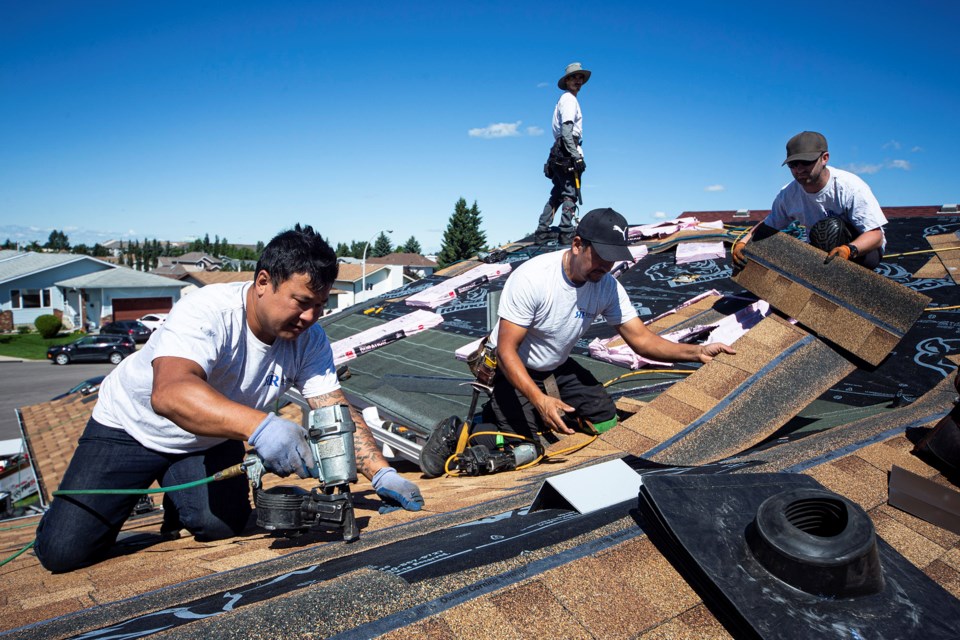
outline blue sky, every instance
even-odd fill
[[[578,60],[594,74],[581,93],[586,161],[583,210],[611,205],[636,224],[698,210],[766,208],[791,175],[781,164],[787,138],[802,130],[819,130],[829,139],[832,165],[859,172],[885,206],[942,204],[960,201],[960,62],[954,34],[960,13],[957,3],[923,1],[884,6],[873,3],[602,2],[363,2],[28,2],[0,0],[0,237],[46,240],[51,229],[65,230],[73,243],[125,237],[179,240],[215,233],[236,244],[264,240],[297,222],[311,223],[333,242],[364,240],[388,228],[398,244],[415,235],[426,252],[436,250],[458,197],[478,203],[489,242],[500,244],[532,232],[551,186],[541,171],[551,142],[550,117],[560,92],[555,85],[567,63]]]

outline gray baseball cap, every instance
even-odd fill
[[[824,153],[828,151],[826,138],[818,132],[804,131],[792,137],[786,144],[787,157],[782,164],[782,166],[790,162],[798,160],[807,162],[816,160]]]

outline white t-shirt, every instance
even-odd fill
[[[164,324],[150,338],[141,350],[124,360],[102,383],[92,417],[106,426],[123,429],[148,449],[168,453],[185,453],[207,449],[222,442],[226,438],[194,435],[155,413],[151,405],[153,378],[152,360],[159,357],[173,356],[192,360],[202,367],[211,386],[232,401],[263,411],[271,411],[281,395],[292,386],[300,390],[304,397],[312,397],[339,389],[330,343],[322,328],[316,324],[293,340],[278,339],[269,346],[254,336],[247,325],[245,309],[246,293],[252,283],[211,284],[189,294],[175,305]]]
[[[832,216],[840,217],[849,222],[861,233],[882,227],[887,221],[877,200],[868,186],[861,178],[847,171],[830,167],[830,177],[825,187],[817,193],[807,193],[796,180],[784,186],[775,199],[770,213],[763,222],[780,231],[795,221],[804,226],[808,233],[810,228],[819,221]],[[886,246],[885,236],[882,247]]]
[[[597,283],[587,282],[578,287],[569,280],[564,272],[562,260],[565,250],[534,257],[513,271],[506,282],[500,298],[498,316],[528,329],[519,349],[519,356],[526,367],[539,371],[550,371],[565,362],[576,343],[600,314],[610,326],[618,326],[637,316],[623,286],[608,273]],[[496,346],[499,324],[491,336],[491,343]]]
[[[576,140],[582,139],[582,114],[578,100],[573,94],[567,91],[562,94],[556,105],[553,117],[552,128],[554,139],[560,138],[563,123],[568,121],[573,123],[573,135]]]

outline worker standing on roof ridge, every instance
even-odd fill
[[[317,469],[302,426],[267,411],[294,385],[313,409],[348,404],[340,388],[329,340],[316,321],[321,317],[339,268],[333,249],[309,226],[297,226],[274,237],[259,257],[253,282],[208,285],[177,302],[163,326],[151,336],[144,348],[122,362],[101,384],[97,403],[59,488],[63,490],[146,489],[155,481],[165,487],[199,481],[241,462],[245,455],[244,441],[255,447],[267,471],[280,475],[316,476]],[[140,496],[111,494],[57,496],[38,526],[35,550],[42,565],[51,572],[69,571],[99,559],[112,545]],[[241,476],[165,494],[162,534],[177,536],[183,527],[201,540],[216,540],[241,534],[251,513],[247,480]],[[424,502],[418,488],[388,465],[360,413],[351,407],[357,470],[367,477],[385,504],[417,511]]]
[[[501,294],[498,311],[499,321],[490,338],[498,360],[491,398],[482,411],[483,424],[475,425],[471,431],[514,433],[536,442],[538,433],[574,433],[564,417],[579,418],[590,432],[601,433],[615,426],[617,418],[614,402],[593,375],[570,357],[573,347],[599,315],[612,325],[635,352],[651,360],[707,363],[721,353],[732,354],[736,351],[724,344],[678,344],[664,339],[649,330],[639,318],[622,285],[608,273],[616,261],[633,259],[628,247],[626,219],[610,207],[587,212],[575,231],[570,249],[543,254],[530,259],[511,273]],[[460,421],[447,419],[434,430],[420,454],[421,469],[429,477],[444,475],[446,462],[457,449]],[[498,446],[493,436],[478,435],[474,440],[491,449]]]
[[[758,233],[757,239],[776,230],[783,230],[794,222],[804,227],[809,244],[829,253],[825,262],[829,262],[839,257],[873,270],[881,261],[886,243],[883,227],[887,222],[878,202],[868,185],[855,174],[839,169],[826,167],[830,156],[825,136],[817,132],[805,131],[791,137],[786,146],[787,156],[783,164],[788,166],[794,178],[792,182],[783,187],[774,200],[771,212],[757,228],[750,231],[743,239],[736,242],[732,250],[734,264],[741,268],[747,263],[742,248]]]
[[[575,62],[567,65],[564,75],[558,80],[558,86],[563,92],[555,107],[552,122],[554,141],[544,171],[546,177],[552,180],[553,186],[548,200],[539,219],[534,239],[538,243],[545,243],[550,237],[550,227],[558,208],[562,209],[559,227],[559,243],[569,245],[574,231],[573,218],[576,212],[580,177],[586,169],[582,149],[582,113],[577,96],[583,86],[590,79],[591,71],[582,68],[581,63]]]

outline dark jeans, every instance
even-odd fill
[[[572,172],[565,175],[553,177],[553,187],[547,203],[544,208],[538,223],[537,231],[546,232],[551,225],[557,209],[561,207],[561,217],[559,228],[561,234],[572,234],[574,230],[572,218],[576,210],[576,189]]]
[[[576,416],[593,423],[601,423],[616,417],[615,404],[598,381],[589,371],[570,358],[552,372],[542,372],[529,369],[527,371],[538,386],[545,391],[544,381],[552,374],[556,381],[560,397],[565,402],[576,409]],[[536,433],[549,430],[544,425],[539,413],[526,397],[515,389],[502,373],[497,372],[491,399],[484,407],[482,417],[483,423],[474,427],[474,431],[488,431],[492,425],[498,431],[518,434],[536,441]],[[494,447],[494,437],[479,436],[471,442]]]
[[[244,454],[243,444],[238,441],[228,441],[204,451],[190,454],[163,454],[146,448],[122,430],[107,427],[90,418],[59,489],[146,489],[155,481],[165,487],[202,479],[241,461]],[[35,551],[42,565],[52,572],[70,571],[99,558],[111,547],[140,496],[136,495],[79,495],[56,497],[37,528]],[[245,476],[239,477],[164,494],[165,522],[178,519],[180,524],[199,539],[212,540],[234,536],[243,531],[251,511],[248,486]]]

